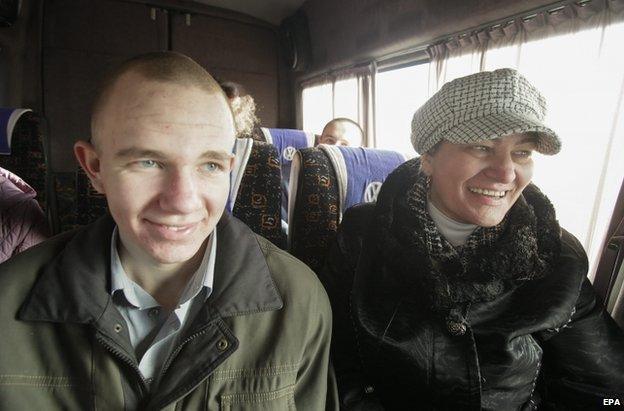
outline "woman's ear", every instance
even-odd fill
[[[79,140],[74,145],[74,153],[78,161],[90,180],[92,185],[96,191],[102,194],[105,194],[104,188],[101,179],[100,159],[95,147],[87,141]]]
[[[425,153],[420,157],[421,161],[420,168],[423,173],[428,176],[431,176],[433,170],[433,166],[432,163],[433,162],[433,158],[431,154]]]

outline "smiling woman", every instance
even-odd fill
[[[332,301],[334,316],[334,361],[344,408],[407,409],[418,403],[423,409],[522,409],[548,404],[562,409],[593,408],[606,396],[614,398],[624,390],[624,334],[596,302],[595,294],[587,278],[587,259],[576,238],[559,226],[551,202],[531,181],[533,174],[533,150],[550,156],[560,151],[561,143],[556,133],[544,124],[545,101],[540,92],[515,70],[503,69],[463,77],[446,84],[413,115],[412,143],[421,156],[398,167],[383,184],[376,204],[358,205],[345,213],[323,280]]]

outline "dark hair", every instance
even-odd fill
[[[226,95],[228,99],[232,99],[236,97],[240,97],[244,96],[248,94],[245,89],[241,84],[230,81],[223,81],[220,79],[215,79]]]

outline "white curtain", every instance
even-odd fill
[[[562,152],[553,157],[536,156],[534,181],[549,197],[555,206],[561,225],[576,235],[585,247],[590,260],[589,278],[593,278],[617,196],[624,174],[622,155],[624,151],[624,0],[594,0],[580,5],[576,3],[509,22],[433,45],[428,50],[432,60],[430,67],[430,93],[434,92],[446,82],[458,77],[480,71],[508,67],[517,68],[545,95],[549,106],[546,122],[559,134],[563,144]]]

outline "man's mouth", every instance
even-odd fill
[[[470,187],[468,188],[471,192],[493,198],[502,198],[506,196],[506,194],[511,190],[500,191],[496,190],[492,190],[479,188],[474,188]]]

